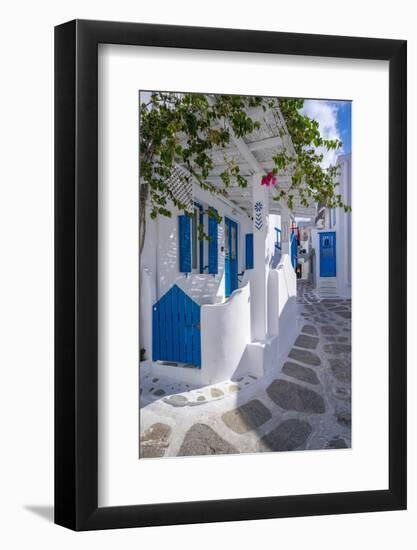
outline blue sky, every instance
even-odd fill
[[[340,130],[342,142],[343,142],[343,149],[345,153],[351,153],[352,148],[351,137],[351,101],[340,101],[336,102],[338,107],[337,114],[337,124]]]
[[[324,157],[322,165],[324,167],[335,163],[337,155],[351,153],[352,148],[351,129],[351,101],[322,100],[305,100],[304,106],[302,112],[318,121],[321,133],[325,138],[330,139],[339,138],[343,143],[343,148],[337,152],[331,151],[321,151]]]

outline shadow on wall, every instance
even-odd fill
[[[217,292],[220,284],[219,277],[214,275],[200,274],[191,274],[186,278],[182,278],[178,279],[177,284],[196,302],[201,305],[206,304],[211,304],[219,302],[222,300],[222,296],[217,296]]]
[[[219,304],[205,304],[201,309],[201,345],[203,378],[206,383],[215,383],[229,378],[237,371],[237,366],[244,361],[246,348],[251,340],[250,291],[250,286],[247,284],[241,288],[234,291],[227,302]]]
[[[279,358],[281,358],[287,354],[295,339],[298,331],[297,320],[297,301],[296,296],[290,296],[281,310],[279,320],[279,330],[278,334],[279,342]]]
[[[187,274],[179,272],[178,228],[172,223],[172,219],[168,217],[168,221],[165,220],[161,221],[160,233],[166,237],[158,238],[157,259],[157,299],[164,295],[175,283],[199,305],[206,304],[216,303],[222,300],[224,292],[220,290],[224,287],[223,275],[224,269],[224,255],[220,252],[223,239],[223,227],[219,224],[218,237],[219,241],[218,246],[219,253],[218,260],[218,274],[208,274],[208,263],[207,252],[204,257],[205,273],[189,273]]]
[[[250,277],[248,277],[247,284],[232,294],[228,302],[217,305],[207,305],[201,309],[202,365],[207,374],[207,383],[213,383],[227,378],[235,379],[247,374],[262,376],[278,365],[280,357],[287,353],[296,336],[297,328],[296,276],[288,255],[284,255],[277,269],[270,269],[268,280],[268,333],[266,342],[252,341],[251,332],[252,318]]]
[[[173,229],[170,233],[164,230],[165,236],[165,241],[158,238],[157,251],[157,271],[155,275],[157,282],[157,294],[156,298],[158,299],[173,286],[175,280],[178,276],[179,264],[179,254],[177,229]],[[160,222],[162,228],[166,227],[166,222]]]
[[[294,339],[297,327],[297,302],[296,275],[292,266],[289,255],[284,254],[280,262],[276,268],[270,268],[268,275],[268,330],[269,336],[279,336],[279,353],[284,352]]]
[[[276,269],[278,266],[281,260],[281,250],[274,246],[274,252],[271,258],[270,263],[270,268],[272,269]]]

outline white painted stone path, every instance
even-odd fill
[[[298,284],[298,305],[301,330],[285,360],[277,362],[276,369],[259,379],[253,376],[240,377],[207,387],[197,388],[153,376],[149,366],[141,366],[140,379],[140,456],[144,458],[209,454],[226,454],[335,448],[349,448],[351,444],[351,318],[351,302],[337,298],[320,300],[319,296],[304,282]]]

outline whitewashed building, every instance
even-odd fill
[[[323,209],[320,226],[312,230],[312,243],[315,250],[314,277],[316,287],[321,296],[332,296],[336,295],[343,298],[351,298],[351,244],[352,239],[351,226],[351,213],[346,213],[341,209],[327,209]],[[351,205],[351,154],[339,155],[337,163],[340,167],[340,174],[337,179],[338,183],[337,192],[342,195],[342,200],[346,205]]]
[[[241,173],[248,179],[248,187],[243,189],[236,186],[227,188],[222,196],[205,191],[195,182],[187,192],[191,194],[194,216],[188,216],[171,206],[172,217],[159,216],[156,220],[151,220],[147,211],[145,243],[140,261],[140,343],[145,360],[155,374],[194,384],[210,384],[245,374],[260,376],[274,365],[280,355],[286,353],[296,334],[296,277],[290,249],[290,224],[294,216],[315,216],[315,205],[304,209],[296,196],[294,211],[290,213],[287,207],[273,200],[274,188],[261,185],[262,177],[273,168],[272,157],[281,146],[293,151],[293,147],[281,114],[277,109],[264,112],[260,107],[249,110],[251,118],[260,122],[262,127],[243,139],[233,136],[226,155],[239,165]],[[220,188],[225,187],[220,175],[224,168],[224,150],[213,151],[214,167],[209,178],[210,183]],[[285,174],[278,174],[277,186],[288,188],[291,179]],[[211,240],[198,240],[198,224],[202,224]],[[222,217],[220,224],[206,213],[210,206]]]

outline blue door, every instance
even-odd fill
[[[294,269],[295,271],[297,267],[298,255],[298,242],[296,234],[293,232],[291,235],[290,240],[291,262]]]
[[[336,277],[336,232],[323,232],[319,233],[320,239],[320,277]]]
[[[225,217],[225,296],[229,297],[234,290],[238,288],[238,228],[237,223]]]
[[[176,285],[175,285],[153,305],[152,318],[152,361],[161,361],[186,363],[201,367],[200,309],[199,305],[195,302]]]

